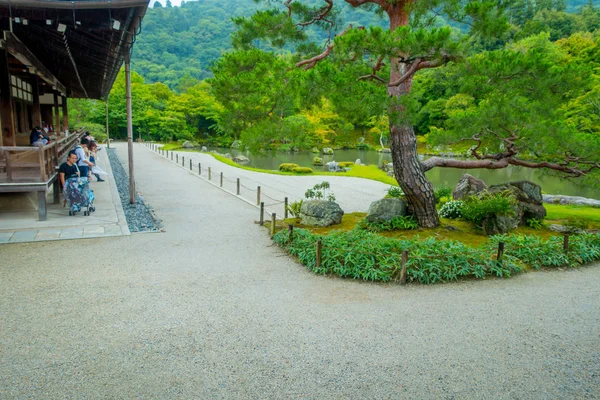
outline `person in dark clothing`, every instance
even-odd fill
[[[71,178],[77,178],[80,176],[80,172],[76,164],[77,164],[78,156],[74,151],[70,151],[67,158],[67,161],[60,165],[59,170],[59,177],[61,185],[64,188],[67,180]]]
[[[33,129],[30,136],[30,144],[36,146],[40,144],[40,143],[45,146],[49,141],[49,137],[45,135],[44,134],[40,127],[38,126]]]

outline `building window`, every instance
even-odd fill
[[[15,76],[11,76],[11,87],[12,97],[18,99],[22,100],[28,103],[33,103],[33,92],[31,84]]]

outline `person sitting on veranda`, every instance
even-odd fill
[[[81,139],[80,145],[73,150],[78,157],[77,165],[80,171],[81,178],[88,178],[90,168],[94,166],[95,164],[89,161],[86,153],[89,143],[89,139],[85,137]]]
[[[30,141],[31,145],[36,146],[40,144],[44,145],[45,146],[49,141],[49,137],[45,135],[44,134],[40,127],[38,126],[33,129],[30,136]]]

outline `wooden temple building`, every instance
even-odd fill
[[[149,0],[0,0],[0,131],[0,194],[10,192],[38,192],[38,212],[41,220],[46,219],[46,195],[50,190],[54,190],[54,200],[58,202],[57,166],[65,160],[68,151],[72,150],[82,133],[69,130],[68,98],[106,99],[124,61],[128,72],[131,51]],[[29,137],[33,127],[48,127],[52,138],[47,145],[36,147],[30,145]]]

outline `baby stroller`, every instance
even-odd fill
[[[88,177],[81,178],[77,177],[71,177],[65,182],[64,195],[69,207],[69,215],[72,216],[84,209],[84,216],[88,216],[95,211],[94,202],[95,197],[93,192],[89,187]]]

